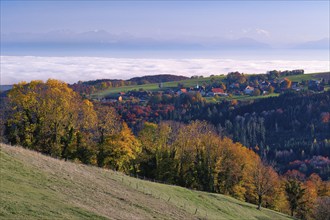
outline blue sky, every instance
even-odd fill
[[[250,37],[262,42],[280,44],[318,40],[329,36],[329,1],[197,1],[76,1],[1,1],[1,33],[23,32],[41,33],[63,29],[82,32],[100,29],[116,34],[128,33],[138,37],[151,37],[157,39],[171,39],[175,38],[188,39],[192,37],[214,37],[233,38]]]
[[[134,76],[157,74],[178,74],[190,76],[195,75],[224,74],[234,71],[249,73],[263,73],[269,70],[303,69],[307,72],[329,71],[329,25],[329,1],[280,1],[270,0],[248,1],[139,1],[86,1],[44,0],[8,1],[0,0],[1,44],[1,84],[12,84],[23,80],[55,78],[70,82],[106,78],[130,78]]]

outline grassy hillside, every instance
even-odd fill
[[[181,187],[167,185],[135,179],[119,173],[103,169],[57,160],[22,148],[9,146],[1,144],[0,158],[1,162],[0,219],[122,219],[250,219],[261,220],[274,219],[290,219],[286,215],[265,209],[261,211],[257,210],[255,205],[250,204],[222,195],[189,190]]]
[[[320,73],[315,73],[299,75],[295,75],[286,77],[287,78],[291,80],[291,81],[300,82],[304,80],[305,80],[305,81],[314,79],[316,80],[322,78],[324,78],[328,80],[330,79],[330,72],[322,72]],[[285,78],[284,76],[283,78]]]

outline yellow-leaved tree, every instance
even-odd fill
[[[79,97],[66,83],[56,80],[49,79],[46,83],[39,81],[32,81],[28,84],[23,82],[15,85],[8,95],[13,112],[7,124],[10,129],[8,129],[12,132],[9,138],[12,143],[19,144],[30,148],[34,148],[48,154],[55,156],[62,156],[62,142],[61,138],[73,128],[74,128],[77,121],[78,114],[77,111]]]
[[[8,141],[14,144],[18,144],[28,148],[36,150],[55,157],[61,157],[67,159],[73,159],[77,158],[86,163],[96,163],[91,161],[92,156],[91,151],[87,153],[81,154],[83,147],[89,146],[89,148],[94,148],[89,132],[95,129],[96,120],[97,120],[93,105],[90,101],[84,100],[64,82],[58,80],[50,79],[45,82],[41,81],[32,81],[29,83],[22,82],[14,86],[12,90],[8,93],[8,97],[11,110],[6,124]]]
[[[252,189],[255,194],[257,198],[258,209],[260,210],[263,203],[264,203],[265,197],[274,195],[276,189],[280,187],[280,183],[278,175],[270,165],[267,165],[262,162],[259,158],[256,158],[254,167],[253,168],[251,178]]]
[[[134,161],[136,157],[141,151],[141,145],[139,141],[135,137],[130,129],[125,122],[123,123],[120,132],[106,137],[104,143],[101,144],[100,149],[98,156],[98,160],[99,166],[125,172],[125,173],[134,172],[138,169],[135,165]]]

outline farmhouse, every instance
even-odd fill
[[[324,91],[324,86],[322,86],[320,81],[316,80],[309,80],[308,83],[308,88],[309,90],[320,91]]]
[[[187,93],[187,89],[180,89],[175,93],[178,95],[180,95],[184,93]]]
[[[244,89],[244,93],[249,95],[253,93],[254,89],[253,87],[249,86],[248,86]]]
[[[213,96],[218,95],[223,96],[227,96],[228,94],[224,92],[224,90],[220,88],[212,88],[210,92],[209,91],[208,96]]]

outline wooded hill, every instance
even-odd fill
[[[128,80],[110,79],[102,79],[86,81],[80,81],[71,85],[70,86],[76,91],[82,94],[90,94],[104,90],[110,88],[119,88],[127,86],[133,86],[151,84],[156,83],[156,84],[160,83],[169,82],[179,81],[189,79],[189,77],[166,74],[162,74],[158,75],[151,75],[139,77],[135,77]]]
[[[184,80],[189,79],[188,77],[175,75],[165,74],[161,74],[159,75],[151,75],[139,77],[135,77],[130,79],[129,81],[137,83],[138,85],[142,84],[153,83],[160,83],[176,81]]]

